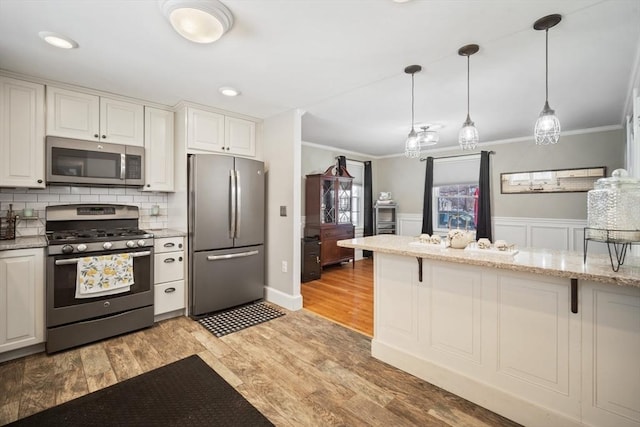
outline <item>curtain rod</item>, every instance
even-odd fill
[[[472,156],[476,155],[480,155],[482,153],[468,153],[470,154],[454,155],[450,156],[434,157],[434,160],[441,159],[453,158],[462,157]],[[420,158],[420,161],[425,161],[428,159],[426,158]],[[495,154],[495,152],[493,151],[488,151],[489,154]]]
[[[353,159],[346,157],[345,156],[345,160],[359,162],[364,163],[367,161],[363,160]],[[341,156],[336,156],[335,158],[336,160]]]

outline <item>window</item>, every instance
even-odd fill
[[[348,160],[346,161],[348,173],[353,177],[352,190],[352,201],[351,205],[352,213],[352,223],[357,228],[362,228],[363,226],[364,196],[363,198],[364,190],[363,186],[364,182],[364,162]]]
[[[434,214],[434,229],[445,230],[451,228],[458,228],[462,229],[475,230],[478,182],[469,184],[460,184],[446,185],[433,188]]]
[[[480,155],[434,159],[434,175],[432,199],[433,203],[433,229],[443,232],[451,228],[456,228],[472,230],[476,230],[476,213],[478,197]]]

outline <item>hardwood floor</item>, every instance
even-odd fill
[[[0,364],[0,424],[5,424],[196,353],[277,426],[416,426],[513,426],[517,424],[370,357],[370,340],[361,334],[340,326],[304,309],[218,339],[196,322],[184,317],[166,320],[150,328],[50,356],[43,353]]]
[[[337,265],[323,268],[320,279],[300,284],[304,308],[333,321],[371,337],[373,336],[373,260],[370,258],[356,261],[354,267],[350,264]]]

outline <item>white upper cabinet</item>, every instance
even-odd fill
[[[255,133],[256,126],[255,122],[232,117],[225,117],[225,148],[228,152],[244,156],[255,156]]]
[[[225,137],[224,129],[225,119],[223,115],[211,112],[187,107],[187,147],[191,149],[202,150],[212,152],[225,152],[224,135]]]
[[[44,175],[44,107],[45,91],[43,85],[37,84],[0,76],[0,187],[16,187],[45,188]]]
[[[202,152],[223,153],[251,157],[255,156],[256,148],[256,123],[252,121],[228,116],[218,113],[186,106],[187,128],[187,149]]]
[[[137,146],[144,146],[144,109],[142,105],[132,103],[103,97],[100,97],[100,118],[101,140],[107,142],[132,145]]]
[[[144,191],[160,191],[169,192],[174,191],[174,115],[172,111],[163,110],[149,107],[145,107],[145,182]]]
[[[144,109],[142,105],[54,87],[47,86],[47,100],[46,131],[47,135],[66,137],[89,140],[100,140],[105,142],[140,146],[144,146]]]

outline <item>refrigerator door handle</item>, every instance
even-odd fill
[[[236,169],[236,215],[235,238],[240,238],[241,224],[242,210],[242,206],[241,199],[242,201],[241,193],[242,189],[241,182],[240,171]]]
[[[235,170],[229,170],[229,174],[230,198],[230,202],[229,207],[230,211],[229,220],[229,237],[233,239],[236,235],[236,187]]]
[[[125,180],[126,178],[126,155],[125,153],[121,153],[120,170],[120,180]]]
[[[225,260],[229,259],[246,257],[255,255],[259,254],[259,251],[255,250],[250,251],[238,253],[237,253],[221,255],[215,255],[207,256],[207,260],[210,261]]]

